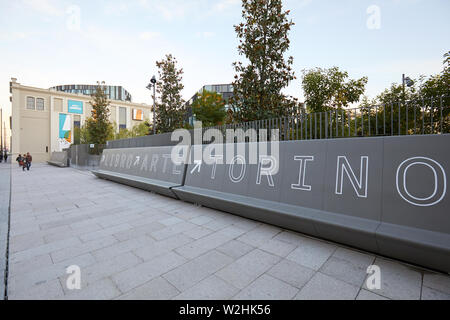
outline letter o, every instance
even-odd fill
[[[406,202],[416,206],[431,206],[440,202],[444,197],[446,193],[446,176],[445,171],[441,165],[435,160],[425,157],[413,157],[403,161],[397,168],[396,177],[396,187],[399,194]],[[422,165],[431,169],[434,177],[434,190],[429,196],[420,198],[421,197],[414,196],[407,190],[406,179],[408,169],[415,165]]]
[[[246,162],[244,157],[240,155],[236,155],[232,160],[229,169],[229,176],[232,182],[237,183],[239,183],[244,178],[246,169]],[[238,162],[240,162],[241,166],[242,164],[241,170],[238,176],[236,178],[234,175],[234,165]]]

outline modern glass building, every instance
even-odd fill
[[[218,84],[216,85],[206,85],[204,86],[194,94],[190,100],[186,102],[185,106],[187,115],[186,114],[188,124],[193,125],[193,121],[195,120],[195,116],[192,114],[192,110],[191,106],[197,99],[197,95],[202,93],[204,91],[215,92],[221,95],[224,100],[226,101],[225,108],[227,110],[231,107],[227,102],[233,95],[233,88],[231,84]]]
[[[97,85],[86,85],[73,84],[69,85],[62,85],[51,87],[50,90],[54,90],[69,93],[91,95],[96,92]],[[104,86],[106,95],[112,100],[131,101],[132,99],[131,94],[121,86]]]

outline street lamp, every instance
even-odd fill
[[[405,74],[402,74],[402,80],[403,94],[404,100],[406,100],[405,89],[405,84],[408,87],[412,87],[414,85],[414,81],[410,78],[409,77],[405,77]]]
[[[156,106],[155,103],[155,98],[156,80],[156,76],[155,78],[154,74],[146,88],[150,90],[153,86],[153,134],[156,134],[155,115],[155,110]]]

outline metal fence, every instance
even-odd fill
[[[226,137],[226,129],[243,130],[238,132],[235,141],[250,141],[252,138],[242,133],[250,129],[255,129],[257,133],[257,139],[260,140],[260,133],[263,128],[267,131],[267,141],[275,138],[270,133],[272,129],[278,129],[278,140],[300,140],[357,137],[384,136],[423,134],[437,134],[450,133],[450,96],[442,96],[437,98],[424,99],[355,108],[337,108],[320,112],[314,112],[308,113],[304,111],[295,116],[258,120],[236,124],[228,124],[219,126],[202,128],[203,134],[209,142],[208,129],[216,129],[223,133],[224,142]]]
[[[336,108],[320,112],[307,112],[303,110],[294,116],[266,119],[201,128],[204,144],[220,140],[212,138],[210,129],[216,129],[215,133],[222,133],[222,142],[233,142],[226,139],[226,129],[235,129],[234,142],[243,141],[260,141],[264,133],[262,130],[266,130],[266,140],[278,139],[282,141],[358,137],[426,134],[441,134],[450,133],[450,96],[443,96],[433,98],[403,101],[393,103],[353,108]],[[174,145],[179,142],[171,140],[171,132],[141,137],[109,141],[106,148],[123,148]],[[191,144],[195,143],[193,135],[196,130],[190,130],[191,136]],[[278,129],[278,135],[272,135],[272,129]],[[249,129],[253,129],[254,136],[249,136]]]

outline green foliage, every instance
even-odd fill
[[[124,128],[126,129],[121,129],[117,132],[117,124],[114,122],[111,127],[111,131],[108,140],[114,140],[132,138],[139,137],[147,135],[149,135],[151,130],[151,126],[148,120],[144,120],[146,121],[141,122],[138,124],[134,125],[131,129],[131,130]]]
[[[234,111],[234,121],[248,121],[282,116],[292,114],[297,105],[296,99],[282,94],[281,90],[287,86],[295,77],[292,68],[293,60],[292,56],[285,60],[285,54],[289,48],[288,34],[294,22],[288,19],[289,11],[283,11],[281,0],[242,0],[242,17],[244,22],[234,26],[236,34],[239,40],[238,53],[246,57],[249,62],[245,67],[241,61],[233,63],[236,74],[233,84],[234,96],[231,101]]]
[[[156,124],[157,132],[169,132],[174,130],[183,126],[184,120],[184,101],[181,96],[181,91],[184,87],[182,81],[183,69],[177,69],[177,60],[169,53],[163,60],[155,62],[158,68],[159,80],[157,83],[157,92],[160,96],[160,101],[156,103]]]
[[[147,135],[151,134],[150,133],[150,128],[151,126],[148,120],[146,120],[142,122],[133,126],[129,133],[130,135],[130,137],[139,137]]]
[[[109,102],[107,97],[104,91],[101,86],[98,86],[95,93],[92,96],[92,101],[90,102],[92,106],[91,116],[86,120],[86,124],[87,136],[89,139],[88,143],[101,144],[105,144],[109,137],[112,129],[112,125],[109,119]]]
[[[202,121],[203,128],[204,127],[214,126],[222,124],[227,114],[225,107],[225,102],[220,94],[204,90],[202,93],[197,95],[197,99],[192,105],[192,109],[193,113],[198,121]]]
[[[352,103],[358,102],[363,94],[368,80],[367,76],[357,80],[351,79],[347,80],[349,74],[345,71],[340,71],[338,67],[333,67],[328,69],[317,68],[303,71],[302,86],[304,92],[306,105],[309,111],[314,112],[319,112],[328,111],[345,107]]]

